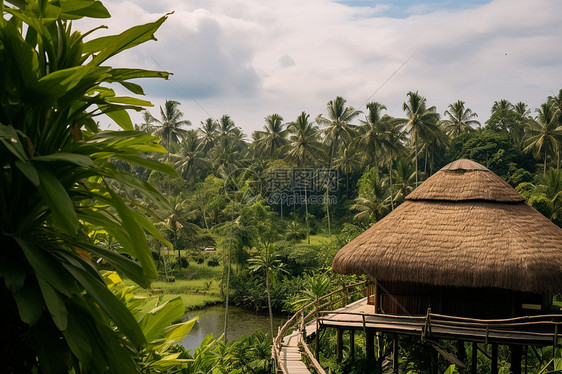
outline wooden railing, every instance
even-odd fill
[[[455,330],[457,334],[462,331],[471,332],[477,331],[482,334],[486,342],[491,333],[509,333],[511,337],[526,336],[549,339],[554,346],[562,336],[562,314],[552,314],[518,317],[503,319],[477,319],[444,315],[432,313],[430,308],[425,316],[414,316],[383,314],[369,314],[339,311],[336,315],[329,311],[319,311],[319,319],[321,324],[325,315],[329,315],[330,322],[347,322],[346,316],[352,315],[361,317],[364,330],[371,323],[380,323],[382,319],[392,324],[393,322],[402,326],[420,327],[422,340],[432,335],[432,329],[439,328]],[[370,321],[365,317],[374,317]]]
[[[341,307],[346,306],[353,296],[359,294],[363,295],[365,291],[365,286],[367,282],[363,281],[352,285],[344,286],[339,289],[329,293],[307,304],[298,310],[283,326],[279,328],[277,336],[273,339],[272,352],[272,357],[274,361],[276,372],[286,374],[291,374],[286,371],[281,358],[281,350],[283,346],[283,340],[290,328],[299,330],[299,347],[302,353],[308,360],[316,372],[320,374],[326,374],[306,344],[306,338],[305,325],[322,312],[330,312],[336,307]]]

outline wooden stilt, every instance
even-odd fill
[[[350,356],[354,361],[355,357],[355,330],[350,330]]]
[[[339,364],[342,361],[343,357],[343,330],[337,327],[336,332],[336,360]]]
[[[431,358],[431,373],[434,374],[439,374],[438,361],[438,355],[437,351],[430,346],[428,346],[430,350]]]
[[[371,330],[367,330],[366,333],[366,357],[368,361],[374,361],[375,356],[374,343],[375,333]]]
[[[512,374],[522,374],[522,368],[521,364],[522,354],[522,346],[518,345],[512,345],[511,348],[511,370]]]
[[[457,349],[457,357],[460,361],[466,365],[466,352],[464,342],[463,340],[457,340],[456,345],[457,343],[456,351]],[[464,372],[464,369],[459,368],[460,373],[461,372]]]
[[[473,374],[477,374],[477,361],[478,349],[477,342],[472,342],[472,348],[471,367],[471,373]]]
[[[527,344],[525,347],[525,374],[527,374],[527,356],[529,353],[529,347]]]
[[[393,337],[393,374],[398,374],[399,372],[398,362],[399,354],[399,344],[398,335],[394,334]]]
[[[498,347],[497,343],[492,343],[492,347],[491,364],[491,373],[494,374],[498,374]]]

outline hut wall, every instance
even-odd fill
[[[549,305],[551,300],[548,295],[535,294],[495,288],[464,288],[435,286],[416,283],[379,281],[379,306],[382,313],[401,315],[426,315],[428,307],[434,313],[457,316],[487,319],[512,317],[539,313]],[[376,304],[372,294],[367,303]]]

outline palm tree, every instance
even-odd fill
[[[540,157],[541,153],[543,154],[543,175],[546,175],[547,156],[550,154],[556,154],[559,150],[562,140],[562,126],[559,125],[556,117],[555,116],[555,107],[547,103],[543,103],[540,108],[536,108],[537,116],[535,121],[530,122],[528,129],[529,134],[524,151],[526,152],[534,149],[536,158]]]
[[[383,149],[383,155],[382,160],[387,166],[389,174],[389,187],[391,195],[391,210],[394,210],[394,200],[392,196],[394,189],[392,175],[393,177],[393,166],[394,160],[396,160],[406,153],[406,148],[403,143],[404,142],[405,134],[403,130],[403,126],[400,122],[391,118],[385,122],[384,137],[385,141],[382,145]]]
[[[416,187],[418,184],[418,154],[420,143],[432,140],[440,130],[437,125],[439,119],[439,115],[436,111],[436,107],[432,106],[428,108],[426,106],[426,98],[415,92],[410,91],[407,95],[408,101],[403,103],[403,110],[407,113],[407,118],[399,120],[399,123],[404,123],[410,135],[410,140],[414,146],[414,152],[416,171]]]
[[[388,210],[389,202],[392,196],[386,178],[381,178],[376,171],[367,179],[367,191],[363,191],[355,200],[355,204],[350,207],[351,210],[358,210],[359,212],[354,217],[355,220],[367,220],[370,225],[384,217]]]
[[[229,115],[223,115],[219,120],[218,132],[220,137],[227,137],[233,134],[236,127],[234,122],[230,117]]]
[[[327,104],[328,119],[319,115],[316,120],[318,124],[327,126],[324,131],[324,142],[330,143],[330,151],[328,169],[331,169],[335,154],[339,145],[339,140],[343,141],[344,147],[348,146],[355,133],[355,126],[351,124],[352,120],[363,112],[355,110],[352,106],[346,107],[346,100],[338,95],[335,100],[331,100]],[[328,227],[328,234],[331,235],[329,204],[329,199],[326,199],[326,215]],[[326,185],[326,196],[328,193],[328,188]]]
[[[161,119],[159,120],[153,117],[153,120],[156,124],[157,129],[154,134],[163,138],[166,144],[166,147],[169,151],[171,143],[178,143],[180,138],[185,135],[186,131],[182,126],[190,126],[191,122],[187,120],[181,120],[183,113],[177,108],[180,104],[179,102],[171,100],[166,100],[165,103],[164,108],[160,107]]]
[[[211,118],[207,118],[205,121],[201,121],[201,127],[199,130],[201,134],[200,148],[203,152],[207,152],[215,146],[218,135],[218,125],[217,121]]]
[[[528,118],[531,116],[531,112],[526,103],[522,102],[517,102],[513,108],[514,112],[521,116],[523,118]]]
[[[465,102],[459,99],[457,102],[449,105],[449,109],[444,112],[444,115],[448,117],[448,118],[442,121],[442,126],[443,125],[447,134],[451,137],[455,137],[466,132],[471,132],[475,130],[472,126],[481,125],[479,121],[472,119],[479,116],[477,114],[472,112],[471,108],[465,108]]]
[[[557,119],[560,126],[562,126],[562,88],[557,95],[549,96],[547,100],[553,106],[554,110],[554,115]],[[561,146],[558,151],[557,158],[557,169],[560,169],[560,162],[562,150]]]
[[[279,114],[275,113],[266,117],[265,118],[266,123],[264,127],[266,131],[256,131],[255,145],[258,153],[271,157],[273,157],[281,147],[288,143],[287,137],[288,131],[283,125],[283,119]]]
[[[307,161],[322,159],[325,155],[321,145],[318,141],[319,137],[318,127],[313,124],[308,122],[310,115],[304,112],[296,118],[297,120],[288,124],[288,130],[291,135],[289,144],[286,145],[288,159],[294,163],[300,168],[304,167]],[[307,192],[305,187],[305,213],[307,228],[307,236],[308,244],[310,244],[310,228],[308,220],[308,207],[306,194]]]
[[[171,155],[175,160],[174,166],[180,175],[186,179],[195,178],[195,172],[203,169],[207,167],[208,163],[204,156],[204,152],[202,151],[201,142],[197,135],[197,130],[190,130],[186,132],[185,140],[180,145],[179,153]]]
[[[359,161],[355,152],[354,152],[349,148],[344,148],[343,152],[339,158],[335,160],[334,164],[336,167],[344,172],[346,179],[346,198],[349,198],[349,173],[350,173],[359,169]]]
[[[401,203],[408,194],[413,191],[414,187],[413,183],[415,178],[415,172],[410,161],[404,157],[400,157],[396,162],[396,166],[394,171],[396,192],[392,200]]]
[[[388,116],[383,116],[381,111],[387,109],[385,106],[377,102],[371,102],[366,105],[368,112],[364,120],[360,120],[361,125],[358,130],[359,135],[357,141],[358,149],[363,153],[363,162],[370,166],[377,166],[377,156],[381,151],[386,140],[384,135],[385,127],[385,123],[391,118]]]
[[[250,270],[254,272],[263,271],[265,272],[266,286],[266,292],[267,296],[270,321],[270,328],[271,338],[273,339],[274,335],[273,324],[273,315],[271,301],[271,293],[270,286],[271,278],[274,278],[279,271],[284,271],[282,262],[279,257],[275,252],[275,247],[271,244],[264,249],[260,251],[258,255],[248,260]]]
[[[503,110],[507,111],[511,111],[514,110],[514,106],[508,100],[504,99],[500,99],[500,101],[495,101],[491,109],[492,114]]]
[[[331,100],[327,104],[328,119],[320,115],[316,118],[316,122],[320,125],[325,125],[327,126],[324,131],[324,141],[330,143],[330,155],[328,168],[331,168],[333,159],[335,155],[336,149],[339,145],[338,140],[342,140],[344,144],[348,144],[354,134],[354,127],[351,123],[351,121],[363,112],[356,110],[352,106],[345,107],[346,101],[344,98],[338,96],[335,100]]]
[[[144,111],[143,114],[143,122],[139,127],[138,125],[136,130],[145,132],[151,135],[154,130],[154,128],[153,124],[155,120],[153,116],[148,111]]]

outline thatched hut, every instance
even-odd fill
[[[473,161],[462,159],[449,164],[428,179],[406,197],[406,201],[339,251],[333,261],[333,272],[345,274],[368,274],[372,282],[368,290],[369,303],[374,304],[377,313],[424,315],[430,306],[433,313],[480,318],[502,318],[544,312],[551,304],[551,292],[562,290],[562,230],[526,203],[521,195],[501,178],[483,166]]]

